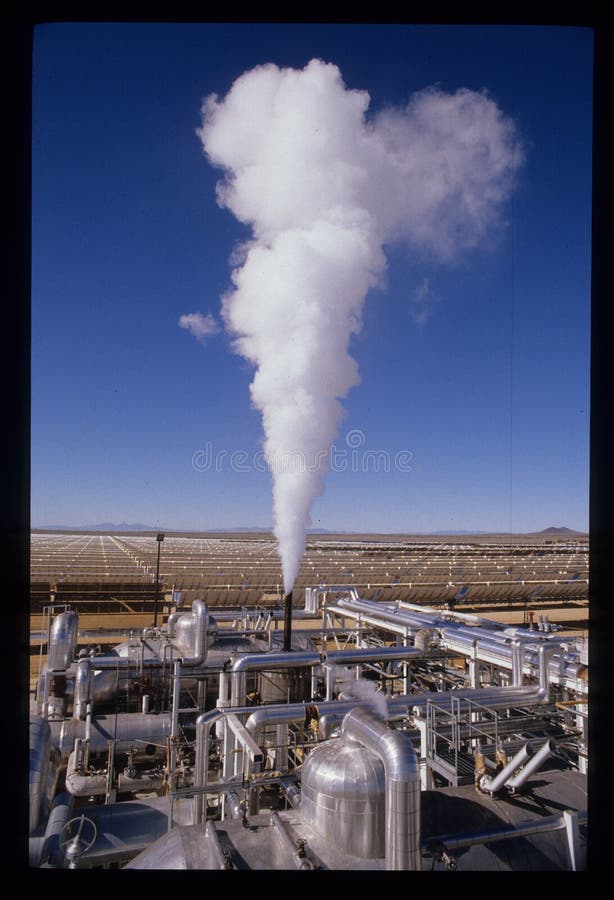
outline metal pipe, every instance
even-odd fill
[[[73,752],[68,762],[65,782],[67,791],[73,796],[77,797],[92,796],[103,796],[107,793],[108,772],[87,775],[80,772],[78,766],[78,754]],[[163,773],[150,773],[144,772],[139,775],[132,776],[125,773],[119,773],[117,781],[117,794],[130,793],[137,791],[148,791],[157,790],[163,787],[165,779]]]
[[[500,829],[487,830],[466,834],[461,837],[454,835],[445,835],[431,838],[422,845],[425,850],[434,844],[442,846],[449,851],[464,849],[477,844],[487,844],[508,839],[519,838],[566,828],[565,814],[549,816],[522,822]],[[577,813],[579,824],[586,824],[588,818],[587,811]]]
[[[175,634],[175,626],[177,621],[184,613],[179,611],[175,611],[168,616],[167,625],[167,636],[171,639]]]
[[[547,701],[547,691],[539,687],[529,686],[521,688],[464,689],[446,692],[431,692],[419,695],[414,694],[393,696],[387,700],[389,718],[394,718],[405,714],[421,716],[430,700],[440,705],[461,699],[474,700],[493,709],[509,708],[542,704]],[[245,727],[252,736],[256,744],[261,745],[261,731],[267,725],[301,722],[305,717],[305,703],[271,704],[255,708],[247,706],[229,708],[228,711],[236,715],[248,714]],[[219,706],[197,717],[196,727],[195,787],[204,789],[207,785],[209,743],[211,728],[225,716],[225,709]],[[316,703],[320,718],[320,735],[327,738],[331,730],[345,715],[357,706],[358,701],[341,701]],[[205,790],[194,796],[194,823],[202,822],[203,816]],[[321,727],[326,723],[327,732],[323,733]]]
[[[206,824],[205,831],[208,842],[211,848],[213,858],[217,869],[225,870],[225,869],[229,868],[229,865],[221,845],[219,837],[214,823],[212,820],[208,820]]]
[[[38,826],[42,811],[44,798],[46,793],[46,784],[49,766],[49,759],[51,739],[51,730],[48,721],[38,716],[31,716],[29,728],[30,761],[29,768],[29,832],[32,833]]]
[[[240,797],[234,787],[229,787],[224,790],[223,799],[224,808],[228,810],[231,819],[238,819],[242,817],[243,813],[243,805]],[[230,777],[222,777],[219,783],[225,785],[235,785],[240,786],[241,776],[232,776]]]
[[[521,770],[506,781],[506,786],[515,790],[523,785],[533,773],[537,771],[545,761],[553,755],[556,751],[556,742],[550,738]]]
[[[322,655],[316,651],[307,651],[287,652],[286,651],[260,654],[251,654],[243,655],[235,659],[231,667],[232,678],[231,695],[231,706],[243,705],[242,700],[245,696],[245,673],[249,670],[267,671],[271,669],[308,667],[322,664]]]
[[[74,803],[73,797],[66,791],[57,796],[46,826],[44,838],[40,852],[40,857],[38,861],[30,864],[37,866],[42,862],[49,860],[51,864],[56,866],[61,865],[62,857],[62,852],[59,845],[59,837],[72,815]]]
[[[481,778],[479,782],[480,789],[486,792],[493,794],[500,790],[509,778],[522,766],[524,762],[532,757],[535,752],[534,744],[530,741],[526,741],[528,742],[521,748],[501,771],[493,777],[486,775]]]
[[[502,687],[487,689],[462,689],[444,692],[428,692],[420,694],[397,695],[387,698],[388,717],[393,718],[406,714],[421,717],[429,701],[442,706],[458,700],[474,700],[493,709],[509,708],[542,704],[547,701],[547,693],[539,687],[528,686],[520,688]],[[244,726],[252,735],[256,743],[260,744],[262,729],[267,725],[299,722],[305,718],[305,703],[265,705],[255,709],[248,707],[242,709],[233,708],[232,712],[239,714],[248,710],[249,715]],[[335,719],[339,721],[362,701],[352,699],[348,701],[328,701],[314,703],[320,715],[320,724],[326,719],[332,728]],[[322,737],[328,736],[319,731]]]
[[[402,634],[413,628],[435,627],[439,629],[442,641],[446,648],[470,656],[476,641],[480,642],[478,659],[512,669],[511,637],[504,630],[487,627],[472,627],[445,619],[435,613],[422,613],[410,612],[404,607],[386,605],[374,601],[340,598],[329,610],[344,615],[351,615],[376,627],[385,628],[392,632]],[[558,659],[550,662],[550,673],[556,678],[582,679],[585,667],[577,661],[577,654],[566,655],[561,652]],[[560,651],[559,642],[553,643],[550,638],[541,637],[536,640],[526,640],[525,661],[526,665],[539,666],[539,648],[546,642]]]
[[[380,647],[360,648],[335,651],[327,651],[323,655],[323,661],[328,664],[337,665],[353,665],[357,663],[392,660],[415,659],[432,658],[432,653],[413,646],[392,646],[388,647]]]
[[[166,743],[171,731],[171,716],[166,713],[145,715],[140,713],[95,717],[91,723],[91,731],[89,739],[90,754],[106,753],[109,739],[132,745],[138,752],[141,748],[146,758],[153,759],[166,755]],[[87,723],[74,718],[56,722],[49,722],[52,741],[59,751],[62,761],[66,761],[73,749],[76,738],[85,739]]]
[[[512,649],[512,685],[517,686],[522,684],[523,676],[523,646],[521,641],[517,640],[513,640],[511,645]]]
[[[301,796],[301,790],[294,778],[286,777],[282,777],[279,782],[281,789],[291,806],[295,809],[299,808]]]
[[[158,533],[156,537],[157,543],[157,554],[156,577],[154,609],[154,620],[153,624],[154,628],[157,627],[158,606],[159,594],[159,579],[160,557],[161,543],[164,539],[164,533]]]
[[[91,685],[92,669],[90,656],[79,659],[76,667],[73,704],[73,715],[79,719],[84,720],[87,712],[87,705],[91,699]]]
[[[385,776],[385,809],[386,869],[419,871],[421,867],[420,838],[420,776],[418,759],[411,742],[404,733],[388,729],[385,721],[364,707],[355,709],[345,716],[342,726],[342,737],[357,741],[377,755],[383,761]]]
[[[271,822],[276,833],[278,835],[284,856],[291,862],[296,869],[303,870],[313,870],[314,867],[310,860],[304,855],[304,848],[293,841],[285,825],[276,811],[271,812]]]
[[[73,661],[77,645],[78,623],[79,618],[76,612],[69,610],[59,614],[55,619],[52,624],[48,650],[47,667],[48,671],[62,671],[68,668]]]
[[[287,652],[291,651],[292,637],[292,610],[293,594],[292,590],[286,594],[284,604],[284,630],[283,649]]]
[[[182,666],[187,667],[193,667],[201,665],[205,662],[207,655],[207,641],[209,618],[208,608],[203,601],[196,599],[192,605],[192,614],[195,619],[196,626],[195,645],[194,657],[182,658]]]
[[[196,722],[196,737],[194,783],[195,787],[200,788],[206,787],[208,776],[209,742],[210,729],[223,716],[223,709],[218,707],[197,717]],[[194,796],[193,817],[194,823],[200,823],[204,818],[204,811],[206,807],[206,793],[199,793]]]

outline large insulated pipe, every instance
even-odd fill
[[[79,618],[77,613],[69,610],[61,613],[56,617],[52,624],[48,650],[47,669],[51,671],[62,671],[68,668],[74,658],[77,646],[78,624]]]
[[[187,667],[193,667],[201,665],[206,660],[208,645],[207,640],[208,636],[209,614],[206,604],[202,600],[196,599],[192,605],[192,615],[195,621],[195,648],[193,657],[186,657],[182,658],[182,666]]]
[[[215,824],[212,820],[208,820],[205,827],[205,831],[208,843],[211,848],[213,858],[217,869],[224,870],[229,868],[230,864],[225,855],[220,842],[219,836],[216,830]]]
[[[523,785],[533,773],[537,771],[545,761],[553,755],[556,751],[556,743],[553,739],[549,739],[531,759],[524,765],[522,769],[506,781],[506,786],[515,790]]]
[[[479,788],[485,792],[493,794],[500,790],[506,782],[526,761],[532,757],[535,752],[535,746],[531,741],[527,741],[523,746],[503,768],[502,770],[493,777],[486,775],[482,776],[479,783]]]
[[[71,795],[76,797],[105,795],[108,788],[106,772],[89,775],[81,773],[78,766],[78,754],[74,750],[68,761],[65,783],[66,789]],[[145,772],[132,776],[120,772],[117,779],[117,794],[141,791],[151,791],[161,789],[165,782],[165,776],[161,773],[149,773]]]
[[[49,766],[51,743],[51,730],[48,721],[38,716],[31,716],[29,728],[30,759],[29,764],[29,830],[30,834],[38,827],[46,795],[47,781]]]
[[[291,650],[292,638],[292,614],[293,592],[289,591],[285,596],[284,605],[284,630],[283,647],[284,651],[288,652]]]
[[[382,760],[385,774],[385,808],[386,870],[421,870],[420,795],[421,785],[418,759],[410,740],[404,733],[388,729],[386,722],[362,706],[347,714],[342,723],[342,737],[359,742]]]
[[[176,627],[176,623],[184,614],[184,612],[175,611],[169,615],[167,620],[166,627],[167,636],[171,638],[175,635]]]
[[[246,654],[239,657],[232,663],[231,671],[233,676],[232,685],[231,706],[240,706],[245,696],[245,673],[249,670],[266,670],[284,668],[313,667],[326,664],[343,666],[369,662],[429,657],[431,655],[413,647],[396,646],[379,648],[361,648],[339,651],[329,651],[322,653],[315,651],[300,651],[289,653],[285,651],[262,654]]]
[[[89,657],[80,658],[77,664],[75,676],[73,706],[73,715],[80,720],[85,720],[87,712],[87,705],[91,700],[92,662]]]
[[[68,792],[63,792],[56,797],[46,825],[44,837],[38,839],[30,838],[30,867],[37,867],[47,862],[56,868],[62,864],[62,853],[59,843],[60,836],[66,825],[73,815],[74,799]]]
[[[281,819],[276,811],[271,812],[271,823],[279,839],[284,857],[289,860],[296,869],[301,870],[313,870],[314,866],[290,835],[285,824]]]
[[[459,700],[475,701],[494,709],[502,709],[547,703],[547,690],[533,685],[521,688],[500,687],[489,689],[461,689],[455,691],[400,695],[387,698],[388,715],[391,719],[410,712],[415,715],[422,715],[429,701],[442,705]],[[249,715],[244,725],[257,744],[261,746],[262,730],[270,725],[300,722],[305,719],[305,703],[271,704],[255,708],[247,706],[227,708],[228,712],[237,715]],[[195,787],[202,789],[207,785],[209,742],[211,728],[224,717],[226,709],[216,708],[200,715],[196,721]],[[322,702],[316,704],[322,722],[326,719],[331,726],[355,708],[359,700]],[[195,795],[195,822],[202,821],[204,806],[203,793]]]
[[[547,701],[547,691],[537,685],[519,688],[502,687],[474,689],[470,688],[444,692],[430,692],[419,694],[396,695],[386,699],[389,718],[393,718],[409,713],[419,716],[425,711],[429,700],[441,707],[460,700],[475,701],[492,709],[501,709],[542,704]],[[237,714],[248,711],[249,715],[244,726],[251,734],[256,743],[260,745],[262,729],[268,725],[298,722],[305,719],[305,703],[265,705],[254,709],[249,707],[230,710]],[[331,728],[359,703],[364,704],[364,700],[351,699],[344,701],[327,701],[315,703],[321,723],[326,720]],[[321,737],[329,736],[323,734],[320,729]],[[204,718],[211,714],[207,713]]]
[[[419,627],[435,627],[439,629],[442,641],[447,649],[466,654],[471,655],[475,639],[479,642],[478,648],[480,659],[512,669],[512,659],[511,638],[505,631],[491,629],[487,627],[471,627],[467,625],[450,622],[433,613],[411,613],[404,609],[370,601],[340,598],[335,605],[329,607],[334,613],[352,615],[364,622],[385,628],[395,633],[406,633],[408,629]],[[581,671],[584,667],[573,658],[566,659],[558,643],[542,638],[536,649],[536,641],[528,639],[523,640],[525,664],[539,665],[538,659],[542,641],[552,646],[555,651],[559,651],[559,658],[549,664],[551,673],[560,676],[565,675],[575,679],[581,676]]]
[[[434,654],[414,646],[391,646],[387,647],[376,647],[349,649],[337,651],[328,651],[323,655],[326,663],[332,665],[352,665],[369,662],[410,659],[429,658]]]
[[[146,758],[166,757],[167,738],[171,735],[171,715],[166,713],[156,714],[134,713],[95,717],[88,729],[88,723],[75,718],[49,723],[52,741],[59,751],[63,762],[67,761],[74,748],[76,739],[86,740],[89,732],[89,754],[107,753],[109,740],[115,740],[119,742],[133,745],[138,755],[143,752]]]
[[[519,640],[513,640],[511,645],[512,651],[512,685],[517,686],[522,685],[523,677],[523,643]]]
[[[246,672],[252,670],[267,671],[271,669],[310,667],[322,664],[322,655],[317,651],[300,651],[289,653],[285,651],[259,654],[246,654],[235,659],[231,667],[232,676],[231,695],[231,706],[243,706],[246,690]]]

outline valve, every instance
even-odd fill
[[[77,859],[91,848],[97,837],[97,828],[93,821],[83,814],[68,821],[61,831],[59,839],[59,847],[64,853],[70,869],[77,869]]]
[[[457,862],[447,851],[445,845],[438,841],[435,841],[428,844],[423,855],[428,858],[429,857],[433,859],[432,868],[434,868],[436,862],[443,864],[445,868],[452,871],[457,868]]]

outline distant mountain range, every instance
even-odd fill
[[[123,523],[119,524],[106,522],[94,525],[55,525],[33,526],[33,530],[43,531],[48,530],[73,531],[102,531],[106,532],[123,531],[172,531],[175,529],[165,529],[164,526],[155,526],[139,523]]]
[[[179,529],[163,526],[156,526],[140,523],[104,523],[93,525],[57,525],[33,526],[32,531],[67,531],[71,532],[88,531],[110,533],[135,531],[135,532],[194,533],[271,533],[272,527],[240,527],[215,529],[211,528],[202,530],[194,529]],[[567,536],[587,533],[576,531],[565,526],[550,526],[540,531],[527,533],[538,535]],[[492,532],[473,530],[440,530],[426,533],[434,536],[457,535],[471,535],[488,534]],[[369,532],[360,532],[340,530],[339,531],[321,528],[311,528],[306,530],[310,534],[366,534]],[[415,533],[408,530],[407,534]]]

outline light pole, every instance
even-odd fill
[[[161,543],[164,539],[164,533],[157,533],[156,540],[158,544],[157,557],[156,577],[155,592],[154,615],[154,627],[157,627],[158,604],[159,588],[159,578],[160,556]]]

